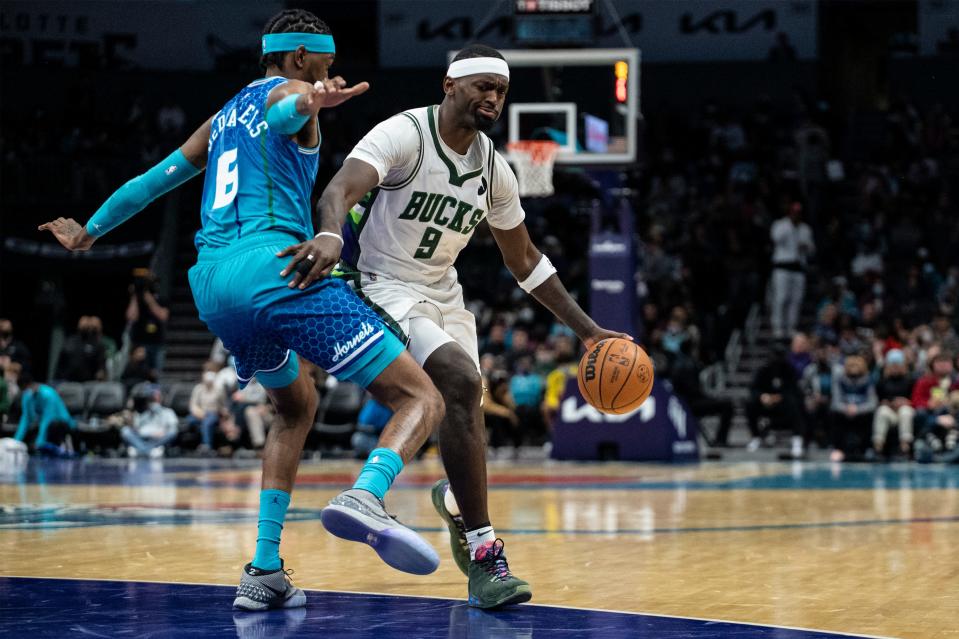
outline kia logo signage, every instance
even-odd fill
[[[741,20],[740,14],[733,10],[716,11],[698,20],[690,13],[683,14],[680,20],[680,32],[684,34],[693,34],[703,31],[713,34],[730,33],[743,33],[758,26],[764,31],[776,31],[777,15],[775,10],[770,9],[761,12],[750,18]]]
[[[800,59],[814,59],[817,54],[817,3],[811,0],[616,0],[617,17],[600,10],[596,17],[596,46],[603,48],[629,46],[641,48],[643,62],[742,60],[761,60],[766,58],[778,32],[786,33]],[[449,51],[457,49],[472,41],[481,40],[495,47],[512,48],[513,18],[508,2],[490,14],[489,4],[470,0],[381,0],[379,13],[380,61],[383,66],[444,66]]]

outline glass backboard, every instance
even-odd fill
[[[636,158],[637,122],[641,116],[639,91],[640,51],[634,48],[616,49],[514,49],[500,50],[510,66],[510,87],[503,119],[506,128],[504,137],[502,125],[498,125],[494,137],[505,152],[505,143],[520,140],[553,140],[561,146],[556,160],[557,164],[621,164],[634,162]]]

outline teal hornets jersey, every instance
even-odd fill
[[[265,118],[265,104],[269,91],[288,80],[282,77],[270,77],[253,81],[227,103],[213,118],[208,145],[208,159],[201,206],[202,229],[197,233],[195,241],[198,251],[204,247],[221,247],[264,230],[286,231],[302,241],[314,235],[311,211],[311,193],[318,169],[318,147],[303,148],[288,136],[269,131]]]

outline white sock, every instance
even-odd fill
[[[460,511],[458,505],[452,492],[448,487],[444,497],[444,504],[447,511],[454,517],[460,515]]]
[[[483,527],[465,532],[470,549],[470,554],[471,558],[475,558],[477,549],[487,543],[495,541],[496,537],[494,530],[492,526],[483,526]]]

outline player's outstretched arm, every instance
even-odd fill
[[[315,117],[321,109],[335,107],[353,97],[361,94],[369,89],[369,83],[363,82],[348,88],[344,79],[339,76],[312,84],[294,79],[279,85],[270,91],[267,97],[265,119],[270,129],[279,134],[295,136],[300,144],[306,146],[315,146],[319,141]]]
[[[530,238],[525,224],[521,222],[518,226],[507,230],[490,227],[494,238],[503,256],[505,264],[524,290],[535,298],[575,332],[588,348],[603,339],[614,337],[633,339],[629,335],[604,329],[598,326],[571,297],[549,261],[535,246]]]
[[[316,206],[317,219],[315,225],[320,230],[312,240],[287,247],[276,255],[281,257],[293,255],[287,267],[279,274],[284,278],[293,273],[293,278],[287,286],[303,289],[311,283],[326,276],[338,262],[343,245],[342,230],[347,212],[368,192],[380,182],[379,174],[373,166],[355,158],[348,158],[324,190]]]
[[[111,195],[83,227],[72,218],[61,217],[39,226],[37,230],[49,230],[64,247],[72,251],[87,251],[98,238],[140,212],[153,200],[184,183],[201,172],[206,166],[211,117],[193,133],[182,146],[149,170],[127,182]]]

